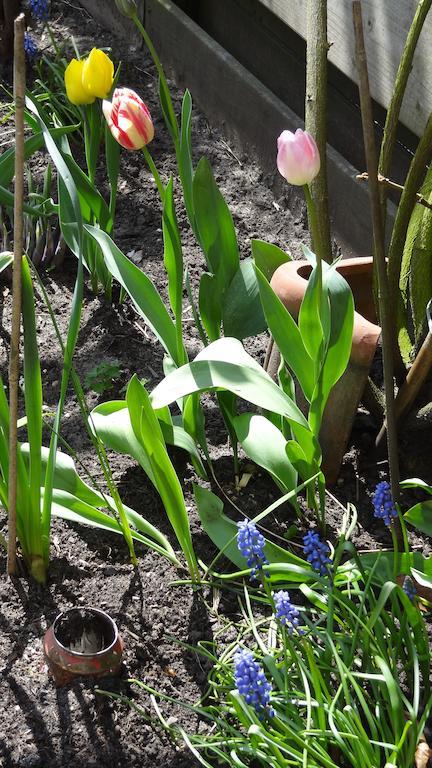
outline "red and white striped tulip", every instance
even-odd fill
[[[154,128],[149,110],[143,100],[132,90],[128,88],[115,88],[111,102],[104,99],[102,107],[108,126],[113,136],[120,145],[128,150],[137,150],[142,148],[154,138]]]
[[[311,182],[317,175],[320,169],[320,157],[318,148],[312,136],[308,132],[298,129],[294,133],[290,131],[286,130],[282,132],[277,141],[278,150],[277,159],[277,166],[280,173],[290,184],[302,186]]]

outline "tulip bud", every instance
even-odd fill
[[[93,103],[96,97],[84,89],[82,82],[82,75],[85,62],[82,60],[72,59],[65,70],[64,77],[67,96],[70,102],[76,105],[81,105]]]
[[[139,96],[132,90],[128,88],[116,88],[111,102],[104,100],[102,106],[103,112],[108,124],[109,129],[116,140],[120,145],[129,150],[135,150],[140,149],[149,143],[154,138],[154,128],[148,108]]]
[[[135,0],[115,0],[115,3],[118,10],[124,17],[132,18],[137,15],[137,5]]]
[[[277,166],[280,173],[288,182],[294,185],[302,186],[311,182],[317,175],[320,169],[320,157],[318,149],[314,139],[309,133],[298,128],[295,133],[287,130],[283,131],[279,137],[277,143],[278,148],[277,161]]]
[[[93,48],[88,57],[84,62],[82,74],[82,84],[85,91],[92,96],[103,99],[107,97],[112,89],[114,74],[114,65],[110,58],[100,49]]]

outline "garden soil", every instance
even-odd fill
[[[186,768],[197,764],[181,744],[175,746],[157,726],[149,696],[128,680],[136,679],[178,702],[195,703],[206,690],[207,667],[198,654],[179,645],[211,640],[224,618],[241,619],[237,602],[223,593],[201,592],[173,582],[185,577],[160,557],[138,544],[139,567],[131,567],[122,537],[54,519],[52,529],[52,561],[47,586],[36,586],[22,572],[19,578],[8,580],[4,553],[0,553],[0,704],[0,767],[5,768],[72,768]],[[250,256],[250,240],[257,237],[274,243],[299,257],[301,243],[308,243],[305,212],[288,210],[287,199],[273,193],[273,168],[265,177],[252,153],[230,144],[195,107],[192,125],[194,160],[207,156],[232,212],[242,257]],[[102,296],[95,296],[87,285],[75,362],[81,381],[101,361],[118,363],[120,376],[102,396],[87,391],[89,408],[105,400],[122,398],[130,377],[135,373],[152,389],[162,379],[162,347],[128,301],[110,303]],[[75,605],[99,607],[109,612],[117,623],[125,645],[122,677],[98,682],[102,689],[133,700],[143,708],[140,714],[123,702],[102,695],[93,681],[85,679],[57,689],[49,676],[42,654],[42,637],[59,612]],[[166,299],[160,200],[141,153],[122,153],[115,241],[153,281]],[[111,46],[114,60],[122,59],[121,83],[138,91],[149,105],[156,128],[151,150],[164,182],[176,171],[173,153],[157,104],[155,70],[144,52],[125,49],[125,44],[98,27],[84,9],[67,2],[53,2],[53,30],[69,47],[72,34],[82,53],[94,46]],[[345,501],[353,501],[359,512],[357,546],[369,550],[384,542],[382,527],[372,518],[370,498],[375,483],[386,476],[387,463],[377,464],[371,450],[377,426],[365,409],[361,409],[333,498],[328,499],[329,538],[336,533]],[[278,490],[264,473],[254,470],[244,490],[237,490],[226,433],[214,400],[205,398],[207,426],[215,472],[220,488],[213,485],[214,492],[225,495],[225,512],[239,519],[238,508],[252,517],[278,497]],[[159,498],[141,468],[130,458],[110,453],[111,466],[123,500],[166,533],[176,551],[178,547]],[[46,308],[37,294],[37,324],[47,418],[57,402],[61,372],[61,357]],[[61,436],[75,455],[80,473],[102,484],[103,479],[72,391],[68,393]],[[42,276],[62,335],[66,332],[76,272],[76,261],[69,256],[62,266]],[[191,484],[198,479],[182,453],[175,452],[172,457],[183,486],[197,553],[208,564],[216,552],[199,525]],[[0,284],[0,363],[3,379],[7,379],[11,302],[10,286],[4,278]],[[203,257],[192,236],[181,207],[177,205],[185,258],[194,288],[204,268]],[[193,732],[199,725],[196,717],[176,703],[161,703],[163,714],[172,724],[179,723]],[[282,537],[295,521],[290,507],[279,509],[278,518],[267,518],[266,525]],[[190,358],[199,351],[200,346],[189,308],[185,313]],[[244,344],[262,365],[267,341],[265,334]],[[414,464],[403,467],[404,473],[415,474],[416,455],[407,450],[403,456]],[[42,154],[31,163],[36,176],[47,163]],[[414,538],[413,545],[427,553],[429,544]],[[243,456],[242,472],[252,469]],[[41,44],[50,45],[45,34]],[[4,514],[0,521],[6,533]]]

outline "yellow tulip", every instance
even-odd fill
[[[85,91],[92,96],[104,99],[108,96],[112,88],[114,76],[114,68],[113,63],[107,55],[100,49],[93,48],[88,57],[85,61],[82,74],[82,84]]]
[[[72,59],[67,67],[65,71],[64,77],[67,96],[70,102],[77,105],[89,104],[95,102],[95,96],[84,89],[82,82],[82,75],[85,61],[83,60]]]

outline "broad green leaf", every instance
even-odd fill
[[[164,243],[164,263],[168,278],[168,293],[171,307],[175,318],[177,333],[177,361],[187,362],[187,354],[184,348],[182,338],[182,308],[183,286],[183,257],[181,241],[175,209],[173,194],[173,179],[171,176],[165,191],[162,222]]]
[[[139,314],[149,325],[167,352],[176,363],[181,365],[177,353],[177,342],[175,325],[169,315],[161,298],[154,285],[146,275],[124,255],[107,234],[98,228],[85,224],[85,229],[100,245],[108,268],[113,276],[127,292]]]
[[[103,230],[109,233],[112,229],[113,225],[113,221],[108,207],[105,201],[95,185],[91,183],[88,177],[75,161],[70,152],[66,139],[64,139],[64,143],[67,150],[62,153],[65,162],[70,172],[78,193],[83,218],[87,223],[91,223],[94,218]]]
[[[62,492],[84,504],[93,510],[92,514],[94,521],[99,519],[101,523],[107,519],[106,525],[111,529],[124,535],[121,526],[113,516],[100,511],[98,507],[116,509],[114,500],[107,494],[103,494],[97,491],[84,482],[77,473],[73,459],[65,453],[58,451],[56,457],[53,489],[54,499],[58,501]],[[154,526],[146,520],[133,509],[123,504],[124,510],[130,524],[134,526],[144,536],[157,542],[168,552],[174,555],[172,548],[164,535]],[[49,450],[42,446],[42,469],[45,473],[49,457]],[[30,448],[27,442],[21,445],[21,452],[28,466]],[[58,510],[52,513],[67,519],[72,519]],[[44,483],[44,474],[42,480],[42,494]],[[76,520],[82,523],[83,519]]]
[[[394,576],[394,553],[390,550],[383,551],[378,549],[377,551],[359,555],[360,561],[365,569],[371,569],[379,557],[379,564],[374,573],[373,582],[380,584],[393,580]],[[414,568],[428,577],[432,578],[432,556],[425,557],[420,552],[410,552],[408,556],[402,551],[399,555],[399,572],[407,574]],[[340,567],[340,571],[348,570],[353,567],[353,563],[350,561]]]
[[[23,204],[23,209],[24,213],[36,218],[58,212],[57,206],[55,206],[50,200],[45,203],[37,206],[33,206],[26,203]],[[14,205],[14,193],[0,185],[0,205],[13,209]]]
[[[13,262],[14,256],[12,252],[5,252],[7,251],[0,253],[0,273],[5,269],[10,266]]]
[[[94,408],[90,415],[90,424],[107,448],[116,452],[132,456],[140,465],[156,488],[156,483],[147,454],[133,430],[127,405],[125,401],[110,401],[99,405]]]
[[[182,417],[183,427],[192,438],[196,444],[200,446],[209,464],[211,464],[207,442],[205,427],[205,416],[200,401],[199,393],[195,393],[183,400],[183,410]]]
[[[337,271],[334,265],[323,265],[323,280],[325,288],[328,292],[329,319],[330,323],[329,335],[326,341],[326,350],[320,373],[312,399],[309,417],[309,421],[315,434],[319,434],[323,412],[332,388],[342,375],[347,367],[351,354],[354,320],[354,303],[351,290],[347,282]]]
[[[269,282],[277,268],[283,264],[292,260],[291,254],[285,252],[276,245],[257,239],[251,240],[252,257],[255,264]]]
[[[306,398],[311,402],[314,386],[314,365],[304,345],[298,326],[273,290],[265,276],[256,267],[256,271],[260,292],[262,305],[269,329],[279,349],[282,356],[298,380]]]
[[[188,514],[179,480],[167,452],[160,425],[154,412],[148,394],[135,375],[128,385],[126,400],[128,407],[132,428],[138,441],[147,455],[155,481],[155,485],[161,498],[167,514],[186,559],[191,577],[195,579],[198,575],[198,569],[191,536]]]
[[[7,187],[12,182],[15,172],[14,168],[15,158],[15,148],[11,147],[0,155],[0,176],[3,186]],[[38,131],[35,135],[31,136],[24,141],[24,161],[28,160],[33,154],[44,146],[45,140],[42,132]],[[79,125],[70,125],[49,129],[51,136],[55,139],[63,135],[74,132],[78,129]]]
[[[298,326],[303,343],[310,357],[320,369],[324,359],[328,337],[327,336],[329,329],[329,307],[327,293],[323,280],[320,291],[318,277],[318,271],[315,265],[308,280],[306,290],[300,308],[298,320]]]
[[[196,229],[193,198],[193,175],[194,171],[193,166],[191,144],[191,129],[192,99],[189,90],[186,90],[183,98],[181,116],[180,142],[178,160],[179,174],[182,186],[185,206],[190,224],[193,231],[197,234]]]
[[[308,460],[302,448],[299,443],[293,440],[286,441],[285,447],[286,455],[290,464],[295,470],[303,481],[306,481],[319,471],[319,466],[311,464]]]
[[[132,456],[141,466],[154,484],[155,482],[151,471],[151,467],[146,453],[137,439],[131,425],[130,415],[125,401],[109,401],[98,406],[90,413],[90,423],[108,449],[124,454]],[[180,426],[171,424],[166,421],[159,421],[160,426],[165,442],[189,453],[201,475],[206,476],[195,442],[191,436]]]
[[[429,494],[432,494],[432,486],[428,485],[424,480],[417,478],[411,478],[400,482],[400,488],[417,488],[424,491]]]
[[[222,303],[223,299],[217,277],[207,272],[201,274],[199,289],[199,304],[200,318],[206,333],[210,341],[215,341],[221,336]]]
[[[241,398],[258,406],[285,416],[295,430],[312,445],[313,439],[305,418],[298,408],[279,388],[265,371],[247,354],[239,341],[231,338],[223,338],[211,344],[199,353],[193,362],[178,369],[165,378],[152,392],[151,397],[154,408],[163,407],[193,392],[227,390]]]
[[[223,299],[222,318],[225,336],[232,336],[241,340],[250,336],[254,336],[267,330],[267,323],[262,309],[259,288],[252,260],[248,259],[241,262],[239,267],[226,291]]]
[[[40,503],[40,491],[42,479],[41,451],[42,441],[42,384],[40,364],[38,352],[35,309],[35,302],[30,270],[25,256],[22,258],[22,306],[24,349],[24,387],[25,409],[27,420],[27,431],[30,448],[29,463],[29,491],[32,516],[28,522],[29,526],[29,546],[31,555],[42,555]]]
[[[66,492],[60,490],[54,489],[53,493],[52,514],[56,517],[75,523],[82,524],[123,535],[123,531],[116,519]],[[168,541],[161,543],[154,539],[149,534],[130,528],[131,535],[134,540],[144,544],[169,560],[177,567],[181,565]]]
[[[215,182],[211,168],[207,159],[203,157],[198,164],[193,181],[193,200],[196,223],[200,241],[207,260],[209,271],[216,275],[221,292],[225,291],[230,284],[239,266],[239,256],[236,236],[231,214],[225,201]]]
[[[327,345],[326,359],[323,374],[323,390],[326,395],[342,375],[348,364],[351,352],[354,321],[354,303],[351,290],[347,282],[334,267],[325,265],[323,279],[328,292],[330,308],[330,334]]]
[[[416,504],[409,509],[404,515],[404,519],[418,530],[429,536],[432,536],[432,500],[428,500]]]
[[[50,132],[42,118],[39,114],[37,106],[31,98],[27,96],[26,101],[27,107],[37,118],[43,133],[46,147],[56,167],[58,176],[59,219],[62,232],[67,243],[78,259],[78,267],[65,348],[59,398],[51,436],[49,458],[46,473],[42,515],[42,538],[44,546],[44,561],[46,566],[49,561],[49,550],[51,510],[51,501],[59,432],[73,358],[78,335],[81,314],[83,290],[83,240],[82,217],[76,187],[67,165]]]
[[[235,417],[234,421],[237,437],[245,452],[254,462],[268,471],[283,492],[286,493],[296,488],[297,484],[297,473],[288,458],[286,452],[287,442],[279,429],[263,416],[247,413]]]
[[[432,220],[431,211],[419,205],[414,205],[406,235],[399,273],[399,288],[396,306],[399,343],[403,359],[406,364],[410,363],[414,340],[418,340],[425,327],[425,308],[431,294],[431,261],[429,257],[432,238]],[[427,201],[432,202],[432,170],[429,169],[420,192]]]
[[[114,222],[118,187],[118,181],[120,162],[120,145],[112,135],[107,123],[105,124],[105,153],[107,174],[110,187],[110,192],[109,211],[112,222]],[[106,229],[109,235],[112,231],[112,227]]]

